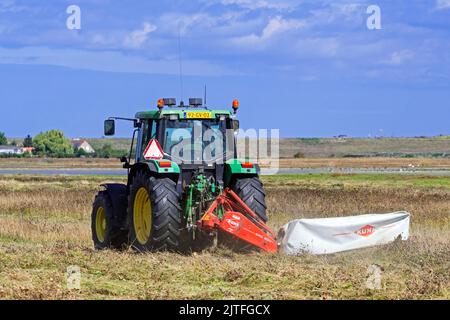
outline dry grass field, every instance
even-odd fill
[[[279,159],[279,167],[282,168],[382,168],[417,168],[450,169],[450,158],[393,158],[374,157],[370,158],[306,158],[302,159],[286,158]],[[121,169],[122,167],[118,159],[82,158],[65,159],[43,158],[30,158],[16,159],[0,158],[0,169]],[[264,166],[264,162],[261,162],[261,166]]]
[[[280,159],[280,168],[373,168],[377,169],[394,168],[422,168],[445,169],[450,169],[450,158],[392,158],[374,157],[372,158],[315,158],[293,159],[289,158],[285,159]]]
[[[411,240],[380,247],[326,256],[303,255],[295,257],[255,253],[249,254],[238,254],[223,248],[214,248],[201,253],[182,255],[171,253],[136,254],[132,252],[95,251],[90,240],[90,207],[99,184],[120,179],[97,176],[64,177],[60,176],[0,176],[0,299],[209,299],[345,299],[450,299],[450,178],[377,175],[322,175],[264,177],[272,228],[276,229],[293,218],[334,216],[361,213],[407,210],[412,214]],[[71,265],[80,266],[82,274],[81,290],[67,290],[66,285],[66,268]],[[371,290],[366,287],[368,266],[376,264],[383,268],[381,290]]]
[[[302,138],[280,139],[280,153],[281,157],[290,158],[299,152],[308,158],[319,158],[340,157],[360,155],[373,156],[387,155],[390,157],[394,156],[407,155],[414,156],[440,154],[450,154],[450,136],[440,136],[436,137],[398,138],[351,138],[347,137],[339,138]]]
[[[0,158],[0,169],[100,169],[119,169],[122,167],[120,161],[116,159],[88,158],[40,158],[37,157],[33,158]]]

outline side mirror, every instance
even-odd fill
[[[127,169],[131,168],[131,166],[129,162],[128,163],[128,158],[126,156],[122,156],[121,158],[120,156],[120,162],[123,163],[123,168]]]
[[[115,133],[115,121],[111,119],[107,120],[105,120],[104,125],[104,135],[107,136],[113,136]]]
[[[234,131],[235,131],[239,130],[240,126],[240,124],[239,120],[232,120],[232,126]]]

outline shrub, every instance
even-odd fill
[[[321,143],[321,142],[320,138],[302,138],[300,139],[304,144],[311,145],[316,145]]]
[[[112,145],[108,143],[107,143],[98,148],[97,148],[96,152],[93,157],[104,158],[119,158],[123,156],[127,156],[129,151],[117,149],[113,149]]]
[[[39,155],[43,155],[51,157],[56,157],[61,158],[73,156],[74,152],[71,144],[69,140],[65,137],[63,132],[58,130],[51,130],[46,132],[38,134],[33,140],[33,147],[35,148],[35,152]]]
[[[0,145],[7,145],[7,139],[5,135],[5,133],[1,132],[0,133]]]

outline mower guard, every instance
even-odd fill
[[[198,222],[199,229],[206,231],[214,231],[218,229],[223,231],[241,240],[270,253],[274,253],[278,251],[278,246],[274,233],[232,190],[227,187],[214,201],[210,207]],[[221,218],[215,213],[219,210],[223,210],[223,214]]]

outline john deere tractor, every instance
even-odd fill
[[[134,130],[129,156],[120,158],[128,172],[127,184],[105,184],[95,198],[92,214],[92,232],[94,244],[97,249],[131,247],[138,251],[168,250],[181,251],[209,246],[217,241],[243,248],[253,245],[264,249],[272,240],[270,230],[264,225],[267,221],[264,187],[258,176],[259,168],[257,164],[248,161],[237,159],[235,133],[239,127],[239,122],[234,118],[240,104],[237,100],[233,101],[233,110],[212,110],[202,105],[202,99],[189,99],[189,105],[177,104],[175,99],[160,99],[155,110],[139,112],[132,119],[110,118],[104,122],[105,136],[115,135],[115,120],[132,120]],[[276,244],[271,243],[273,251]]]

